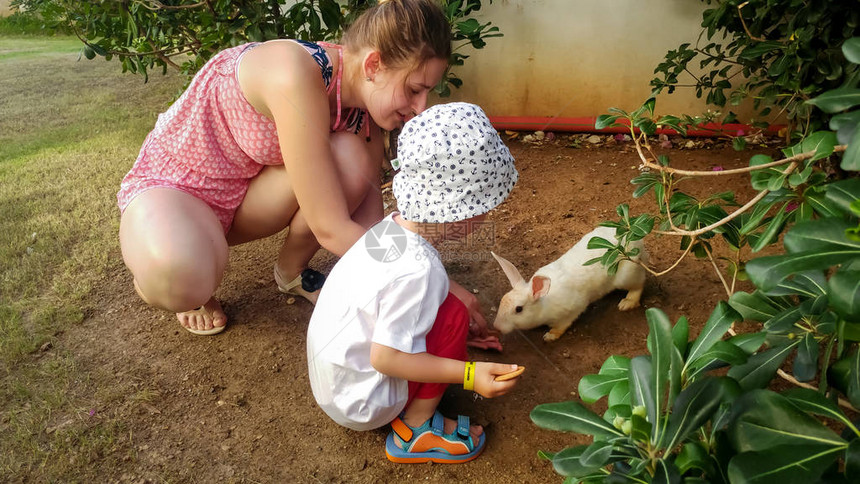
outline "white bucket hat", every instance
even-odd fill
[[[393,179],[393,191],[402,217],[410,222],[439,223],[460,221],[486,213],[504,201],[510,193],[518,178],[513,158],[480,106],[459,102],[433,106],[407,122],[398,137],[398,157],[399,171]]]

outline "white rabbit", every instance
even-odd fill
[[[556,341],[590,304],[616,289],[624,289],[628,292],[618,305],[619,310],[626,311],[638,307],[647,272],[641,265],[625,260],[619,263],[617,272],[611,276],[601,263],[584,266],[584,262],[602,255],[606,249],[587,249],[588,240],[596,236],[616,243],[615,228],[599,227],[589,233],[558,259],[538,269],[529,281],[525,281],[512,263],[493,253],[514,288],[502,297],[493,326],[504,334],[516,329],[529,329],[544,325],[552,328],[544,336],[544,341]],[[648,261],[642,240],[630,242],[627,249],[638,248],[640,253],[634,258]]]

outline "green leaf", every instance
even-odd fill
[[[774,177],[778,177],[782,175],[781,171],[774,167],[753,171],[750,176],[752,187],[757,190],[762,190],[767,189],[770,181]],[[757,154],[750,158],[749,166],[753,167],[771,163],[775,161],[769,156],[761,154]]]
[[[600,467],[589,467],[582,464],[580,458],[583,453],[589,446],[587,445],[578,445],[578,446],[567,448],[555,454],[552,458],[552,464],[555,471],[562,476],[566,476],[579,477],[588,475],[598,470]]]
[[[840,327],[839,339],[845,341],[860,342],[860,323],[853,323],[842,320],[842,324],[843,323]]]
[[[652,375],[651,357],[647,356],[637,356],[632,359],[629,377],[629,385],[631,393],[631,401],[634,406],[645,406],[648,416],[648,421],[652,423],[657,422],[657,411],[658,405],[651,385]]]
[[[709,421],[721,403],[723,396],[723,387],[718,378],[707,378],[692,383],[678,395],[673,404],[666,432],[661,443],[666,442],[665,448],[670,449],[683,442],[686,437]]]
[[[759,332],[757,333],[745,333],[739,334],[729,339],[728,341],[741,349],[749,355],[750,355],[759,350],[768,335],[764,332]]]
[[[841,212],[838,206],[831,201],[827,199],[826,195],[823,191],[823,187],[818,186],[814,186],[808,188],[804,193],[804,204],[808,204],[814,211],[816,213],[822,217],[841,217]]]
[[[818,445],[793,446],[789,445],[781,445],[759,452],[745,452],[737,455],[731,459],[728,469],[729,482],[748,483],[754,484],[765,483],[794,484],[806,484],[819,481],[821,475],[838,457],[842,450],[842,447],[829,447]]]
[[[801,273],[795,274],[792,278],[784,280],[775,287],[765,293],[768,296],[802,295],[809,297],[817,297],[825,295],[827,291],[827,281],[823,272],[819,271],[806,271]]]
[[[613,444],[606,441],[596,441],[587,447],[582,453],[580,457],[581,464],[585,467],[593,467],[600,468],[607,464],[612,454]]]
[[[850,443],[845,453],[845,469],[844,473],[848,482],[856,482],[860,481],[860,439],[853,439]]]
[[[845,441],[815,418],[802,411],[787,398],[768,390],[752,390],[742,395],[734,402],[732,418],[729,428],[729,436],[738,452],[763,451],[779,446],[810,446],[841,447],[845,445]]]
[[[599,371],[599,375],[614,375],[623,374],[626,376],[630,367],[630,358],[628,357],[616,355],[613,355],[605,360]]]
[[[828,218],[797,224],[786,234],[784,244],[787,250],[792,253],[806,251],[832,251],[845,250],[856,253],[860,257],[860,242],[848,240],[845,236],[845,230],[852,226],[849,222],[839,219]]]
[[[681,316],[672,329],[672,337],[673,343],[680,353],[681,355],[685,355],[688,344],[689,336],[689,324],[686,316]]]
[[[860,271],[846,270],[842,267],[832,276],[828,282],[829,290],[829,299],[832,307],[849,320],[860,322]]]
[[[848,376],[847,395],[852,405],[856,408],[860,408],[860,350],[854,352],[848,360],[848,364],[847,368],[848,372]]]
[[[672,462],[665,459],[659,459],[656,463],[656,469],[652,484],[681,484],[681,477],[675,464]]]
[[[662,406],[664,397],[668,389],[667,385],[672,361],[672,353],[675,349],[672,339],[672,324],[664,312],[656,308],[648,308],[646,312],[646,318],[649,326],[648,345],[652,356],[651,360],[652,378],[650,382],[651,390],[654,396],[655,414],[656,419],[648,419],[655,426],[652,435],[652,442],[656,442],[659,437],[661,427],[660,419],[665,410]]]
[[[831,130],[837,132],[837,138],[840,144],[847,144],[850,142],[857,127],[860,122],[860,111],[852,111],[840,114],[832,117],[829,122],[829,126]]]
[[[687,366],[692,369],[696,369],[705,367],[716,361],[721,361],[733,365],[737,365],[742,364],[747,361],[748,357],[747,353],[740,348],[729,342],[725,341],[717,341],[711,348],[694,360],[688,360]]]
[[[751,356],[744,364],[732,367],[728,372],[728,376],[735,379],[739,384],[743,390],[749,391],[755,389],[766,387],[773,378],[779,368],[794,348],[798,343],[796,340],[794,343],[780,347],[773,348]]]
[[[801,142],[789,148],[788,152],[791,156],[814,151],[812,158],[808,159],[808,162],[816,161],[826,157],[833,153],[834,146],[837,144],[836,134],[830,131],[817,131],[804,138]]]
[[[713,467],[708,451],[704,448],[704,444],[700,442],[687,442],[681,449],[676,458],[675,463],[679,471],[682,475],[691,469],[696,469],[704,471],[705,475],[711,475]]]
[[[604,396],[608,395],[614,386],[621,381],[627,381],[627,372],[610,375],[585,375],[580,381],[578,387],[579,396],[585,403],[594,403]]]
[[[783,48],[781,43],[776,41],[766,41],[762,42],[750,42],[746,48],[740,53],[739,57],[743,59],[755,59],[774,50],[782,49]]]
[[[613,243],[603,238],[595,236],[589,239],[587,243],[587,249],[610,249],[615,248],[616,244]]]
[[[800,387],[796,387],[785,391],[781,394],[801,410],[810,414],[819,415],[841,422],[846,426],[854,427],[851,422],[839,408],[835,402],[814,390]]]
[[[860,104],[860,89],[852,88],[840,88],[828,91],[811,100],[806,101],[806,104],[810,104],[818,107],[827,113],[836,113]]]
[[[860,64],[860,37],[853,37],[846,40],[841,47],[843,54],[848,61],[855,64]]]
[[[595,129],[599,130],[616,125],[616,120],[621,116],[613,115],[608,115],[604,114],[597,117],[595,124]]]
[[[610,408],[619,405],[630,405],[630,398],[629,381],[624,381],[616,384],[609,393],[607,403]]]
[[[770,333],[787,333],[795,331],[795,324],[800,320],[801,320],[805,313],[804,309],[798,305],[796,306],[792,306],[784,309],[765,322],[764,327],[765,330]]]
[[[761,289],[766,291],[774,287],[791,274],[804,271],[829,268],[831,266],[843,263],[860,255],[860,251],[845,250],[813,251],[800,252],[782,256],[772,256],[756,258],[748,262],[746,266],[747,273],[754,284]]]
[[[741,320],[741,315],[731,307],[725,301],[720,301],[712,313],[699,335],[693,343],[687,357],[688,362],[696,361],[710,350],[725,334],[734,322]]]
[[[742,291],[738,291],[729,298],[729,305],[746,320],[751,320],[763,322],[768,320],[780,313],[782,309],[774,304],[772,300],[759,291],[756,291],[751,294]]]
[[[793,366],[793,374],[798,381],[804,382],[812,380],[816,376],[818,368],[818,364],[819,346],[817,341],[812,333],[808,333],[801,339]]]
[[[785,222],[788,215],[785,209],[788,204],[785,204],[779,208],[775,216],[772,218],[767,227],[756,242],[751,247],[752,252],[757,252],[774,242],[784,227]],[[777,180],[775,177],[773,180]]]
[[[778,201],[766,202],[764,200],[755,205],[748,219],[743,224],[739,230],[740,234],[747,234],[755,230],[759,227],[761,222],[772,207],[778,203]]]
[[[850,138],[847,149],[843,154],[843,158],[840,166],[843,170],[850,171],[860,171],[860,125],[858,125],[853,129],[853,134],[849,134]],[[843,132],[840,129],[840,134]]]
[[[597,415],[578,402],[569,401],[543,404],[536,406],[530,413],[531,420],[537,425],[542,428],[567,432],[572,432],[603,437],[622,436],[623,434]]]
[[[647,421],[646,418],[634,413],[630,418],[631,430],[630,437],[637,442],[645,443],[651,441],[652,431],[652,424]]]

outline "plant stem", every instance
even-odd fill
[[[739,209],[720,220],[708,226],[692,231],[676,229],[669,231],[654,231],[659,234],[676,235],[685,236],[683,235],[694,237],[706,233],[727,223],[751,208],[768,194],[770,190],[763,190],[756,196]],[[793,163],[784,173],[789,174],[796,168],[797,164]]]
[[[661,272],[657,272],[648,266],[640,260],[636,260],[628,259],[636,263],[642,267],[647,271],[653,275],[658,277],[663,275],[673,270],[689,253],[693,245],[692,241],[685,251],[680,257],[673,265]]]
[[[715,270],[727,294],[727,297],[731,297],[732,292],[727,283],[718,266],[717,265],[711,252],[708,248],[704,243],[702,246],[706,252],[711,263]]]

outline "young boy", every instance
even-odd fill
[[[461,102],[431,107],[405,124],[398,141],[400,169],[392,183],[399,210],[376,225],[339,260],[327,278],[310,322],[307,345],[310,379],[316,401],[333,420],[353,430],[369,430],[391,423],[392,431],[386,440],[386,454],[391,461],[457,463],[475,459],[484,448],[485,438],[482,427],[469,424],[469,417],[459,416],[457,421],[442,417],[436,409],[448,384],[463,382],[464,387],[488,398],[506,394],[518,380],[496,381],[494,377],[517,370],[517,365],[467,362],[466,341],[469,331],[469,316],[463,303],[449,292],[449,279],[433,244],[462,237],[508,196],[518,177],[511,154],[479,107]]]

